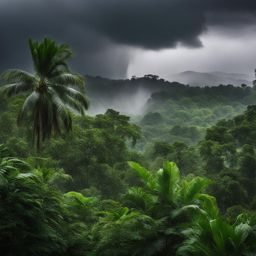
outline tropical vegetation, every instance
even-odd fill
[[[1,75],[0,114],[0,245],[1,255],[8,256],[59,256],[191,256],[247,256],[256,254],[256,120],[256,106],[247,104],[253,103],[255,88],[244,88],[222,87],[213,89],[182,87],[173,88],[173,94],[153,94],[144,116],[131,117],[110,108],[104,113],[92,116],[84,112],[87,107],[83,77],[70,72],[67,62],[72,52],[67,45],[58,44],[50,39],[46,39],[41,42],[30,40],[30,48],[35,70],[34,75],[20,70],[8,70]],[[161,125],[169,129],[169,135],[161,132]],[[223,97],[216,97],[209,102],[210,97],[224,92]],[[159,133],[156,137],[150,135],[150,129],[153,135]],[[193,92],[191,97],[186,93]],[[235,94],[229,92],[244,92]],[[174,117],[180,111],[180,116]],[[226,109],[225,115],[221,112]]]

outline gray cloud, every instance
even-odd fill
[[[121,0],[111,0],[107,1],[93,0],[86,1],[90,7],[90,12],[86,14],[86,22],[97,31],[115,42],[145,48],[154,49],[158,49],[170,47],[175,47],[179,41],[180,42],[193,47],[201,46],[199,36],[205,29],[205,21],[203,13],[195,8],[188,0],[171,0],[173,1],[162,0],[158,1],[154,0],[149,1],[139,0],[131,0],[127,1]]]
[[[29,55],[27,48],[27,38],[32,37],[38,39],[48,36],[60,42],[66,42],[70,44],[76,53],[76,58],[71,62],[74,68],[82,73],[115,77],[125,77],[133,47],[156,50],[175,47],[180,44],[189,47],[202,47],[200,36],[206,31],[208,26],[229,27],[241,28],[255,23],[256,0],[148,0],[36,0],[0,0],[0,31],[1,35],[0,48],[0,71],[12,67],[31,67]]]
[[[10,0],[9,4],[3,4],[9,1],[6,1],[0,3],[0,31],[1,35],[0,48],[0,71],[9,68],[25,68],[32,69],[27,43],[29,36],[38,40],[47,36],[52,38],[59,42],[65,42],[71,45],[74,50],[75,57],[72,63],[73,68],[80,72],[88,74],[117,77],[125,77],[129,62],[129,49],[113,43],[107,38],[88,26],[83,22],[77,20],[75,16],[78,11],[80,16],[84,6],[70,6],[67,1],[52,1],[48,0],[44,1],[19,0],[21,1]],[[117,66],[111,64],[119,63]]]

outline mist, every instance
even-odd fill
[[[95,115],[106,112],[107,109],[113,109],[118,111],[124,114],[131,115],[141,115],[145,112],[146,108],[146,105],[151,96],[151,92],[150,91],[143,88],[137,88],[136,91],[128,92],[123,92],[116,95],[113,98],[100,95],[94,96],[91,98],[91,102],[90,107],[88,111],[89,114],[94,115]]]

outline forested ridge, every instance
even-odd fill
[[[198,88],[174,83],[168,86],[168,90],[153,92],[142,114],[130,117],[112,108],[94,116],[85,114],[89,104],[85,94],[83,77],[70,71],[65,62],[72,56],[68,45],[59,45],[48,38],[41,42],[30,40],[30,48],[35,69],[35,76],[20,70],[5,71],[1,76],[0,118],[0,255],[13,256],[33,255],[46,256],[56,255],[79,256],[140,256],[188,255],[217,256],[247,256],[256,254],[256,121],[255,88],[226,86]],[[143,77],[151,83],[167,83],[155,77]],[[90,97],[89,102],[97,99]]]

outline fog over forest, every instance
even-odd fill
[[[114,80],[98,77],[85,76],[86,82],[86,90],[91,102],[89,113],[94,114],[104,113],[109,108],[115,109],[125,114],[132,115],[140,115],[145,113],[147,108],[147,104],[153,93],[158,92],[171,90],[174,82],[171,81],[179,82],[182,86],[186,85],[194,87],[212,87],[222,85],[232,85],[239,88],[243,84],[252,87],[252,83],[254,79],[253,73],[249,75],[243,74],[233,74],[221,72],[205,73],[188,71],[172,75],[172,80],[168,81],[155,75],[145,75],[141,77],[132,77],[131,79],[119,80]]]

